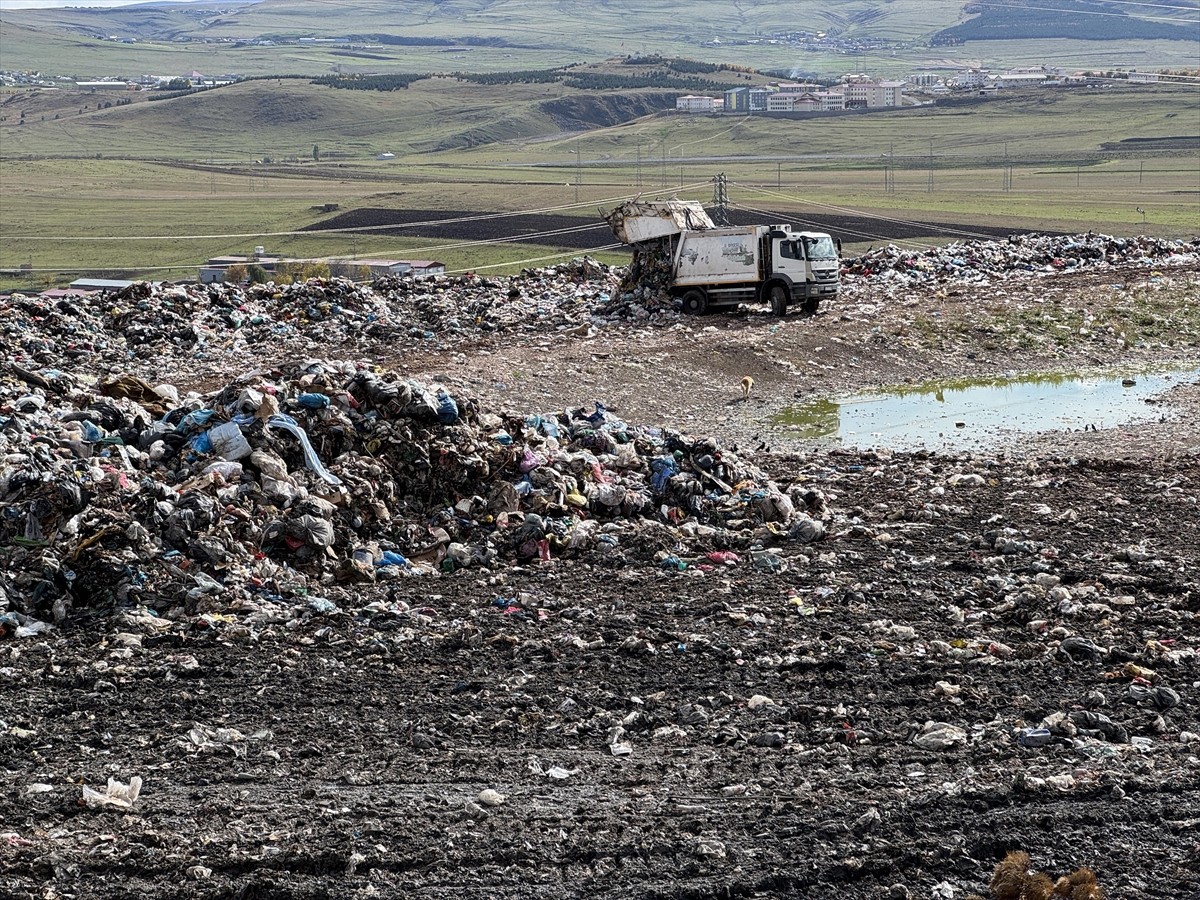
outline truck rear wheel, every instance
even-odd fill
[[[686,292],[682,297],[682,308],[684,312],[694,315],[704,315],[708,310],[708,298],[702,290],[694,289]]]
[[[775,316],[782,317],[786,315],[787,309],[791,299],[789,286],[782,282],[773,282],[768,289],[768,297],[772,312]]]

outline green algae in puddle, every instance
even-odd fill
[[[897,450],[927,448],[950,449],[989,444],[1002,437],[1056,430],[1098,429],[1159,420],[1163,409],[1145,401],[1179,383],[1200,377],[1200,367],[1186,370],[1132,375],[1094,375],[1045,373],[1006,378],[961,378],[910,385],[900,385],[833,400],[822,398],[785,408],[771,422],[794,437],[862,447],[884,447]]]

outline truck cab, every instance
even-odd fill
[[[783,314],[791,301],[802,301],[806,312],[815,312],[821,298],[836,295],[838,288],[839,264],[838,249],[833,239],[826,233],[794,230],[789,225],[776,225],[770,229],[770,254],[766,269],[770,273],[764,280],[764,300],[769,301],[777,314]],[[781,291],[781,285],[786,286],[786,291]]]

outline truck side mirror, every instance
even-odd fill
[[[840,257],[842,250],[842,243],[840,239],[835,239],[835,243],[837,251]]]

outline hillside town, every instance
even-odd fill
[[[1109,72],[1073,71],[1054,65],[1038,65],[994,71],[986,67],[930,67],[898,79],[886,79],[863,73],[847,74],[833,84],[783,79],[754,86],[731,88],[720,95],[696,93],[677,96],[675,110],[690,113],[832,112],[859,109],[891,108],[928,102],[938,97],[969,92],[991,92],[1028,86],[1061,87],[1085,85],[1103,77],[1105,81],[1126,80],[1130,83],[1154,83],[1165,77],[1160,72],[1124,71]],[[38,72],[0,69],[0,87],[37,87],[98,92],[177,91],[220,87],[243,81],[247,77],[237,73],[207,74],[194,70],[180,74],[145,74],[106,78],[90,78]]]
[[[676,111],[687,113],[826,113],[852,110],[890,108],[932,103],[937,97],[966,93],[994,93],[1002,90],[1026,87],[1063,87],[1084,85],[1096,80],[1093,73],[1069,71],[1061,67],[1039,65],[994,72],[987,68],[968,68],[942,72],[931,70],[912,73],[901,80],[880,79],[866,74],[849,74],[833,85],[811,82],[779,81],[753,87],[732,88],[721,95],[689,94],[676,98]],[[1161,79],[1159,73],[1130,71],[1121,75],[1130,83],[1153,83]]]
[[[895,80],[877,80],[865,75],[848,76],[839,84],[831,87],[809,82],[781,81],[758,87],[739,87],[728,90],[720,97],[700,95],[685,95],[676,99],[676,110],[689,113],[735,112],[742,113],[797,112],[833,112],[851,109],[896,107],[904,105],[905,101],[902,91],[907,82]]]

